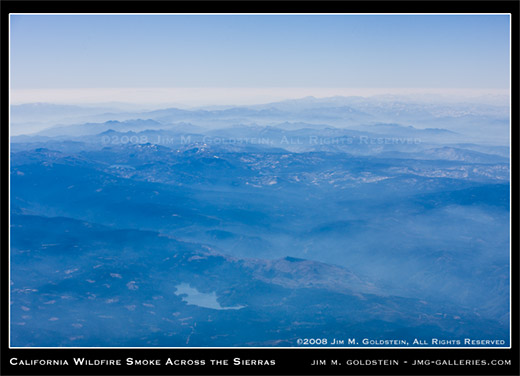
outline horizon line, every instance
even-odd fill
[[[155,87],[149,88],[71,88],[49,89],[10,89],[10,105],[16,105],[38,103],[66,104],[73,105],[83,104],[118,103],[148,105],[158,105],[173,104],[187,106],[242,105],[251,105],[264,104],[272,102],[312,97],[319,99],[338,97],[361,97],[365,98],[387,96],[414,96],[415,100],[431,99],[432,96],[449,101],[460,100],[477,99],[485,97],[505,100],[510,94],[510,89],[486,88],[345,88],[317,87]]]

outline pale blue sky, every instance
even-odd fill
[[[223,16],[135,15],[76,16],[12,15],[11,20],[11,89],[42,89],[131,88],[220,87],[263,88],[268,87],[373,88],[414,88],[507,89],[509,85],[509,17],[505,15],[430,15],[395,16],[331,15],[314,16],[262,15]]]

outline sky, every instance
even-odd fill
[[[505,15],[10,15],[10,71],[11,99],[15,102],[40,101],[159,101],[166,96],[169,100],[188,101],[192,98],[231,100],[253,98],[316,95],[424,91],[460,91],[490,93],[508,91],[510,79],[510,53],[509,16]]]

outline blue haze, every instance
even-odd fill
[[[349,338],[377,340],[396,339],[409,341],[453,340],[440,346],[467,346],[463,340],[494,340],[490,347],[508,347],[510,335],[510,58],[509,15],[197,15],[11,15],[10,20],[10,283],[10,346],[21,347],[295,347],[299,338]],[[183,106],[183,99],[221,92],[221,98],[202,98],[201,108]],[[270,96],[290,99],[240,100],[263,90]]]
[[[122,112],[40,104],[13,106],[12,111],[21,125],[25,117],[63,116],[74,121],[31,134],[11,137],[11,340],[13,346],[256,346],[296,346],[296,338],[311,337],[390,339],[454,339],[500,339],[493,347],[509,345],[510,201],[509,121],[507,108],[490,105],[427,103],[391,99],[338,97],[325,99],[307,98],[255,106],[184,110],[172,108],[143,112]]]

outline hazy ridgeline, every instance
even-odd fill
[[[87,107],[38,104],[11,106],[11,344],[15,346],[296,346],[297,338],[317,338],[426,339],[499,339],[509,343],[510,207],[509,106],[466,103],[419,102],[401,98],[336,97],[325,99],[308,98],[256,106],[136,111],[105,105]]]

